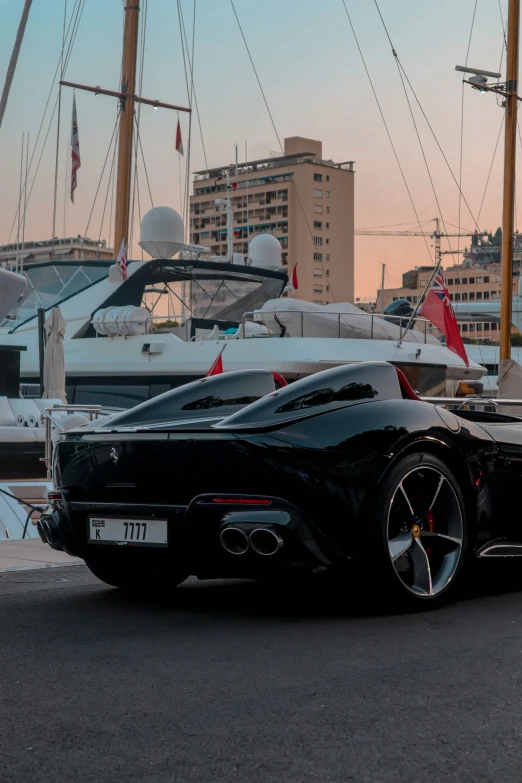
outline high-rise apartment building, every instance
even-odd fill
[[[322,142],[299,137],[284,139],[284,155],[239,164],[237,178],[232,167],[232,196],[234,240],[233,251],[248,257],[248,242],[261,233],[272,233],[281,242],[283,263],[291,273],[296,263],[298,274],[298,298],[322,304],[347,301],[354,302],[354,161],[339,163],[322,159]],[[195,173],[190,206],[191,243],[208,247],[211,253],[224,256],[227,252],[227,216],[214,201],[226,197],[225,165]]]

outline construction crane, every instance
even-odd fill
[[[415,237],[428,237],[435,240],[435,261],[437,265],[441,263],[443,254],[457,254],[453,251],[441,251],[441,238],[458,237],[468,237],[485,236],[488,232],[458,233],[440,233],[440,218],[433,219],[436,229],[432,232],[410,231],[386,231],[370,229],[355,229],[353,234],[364,236],[392,236]]]

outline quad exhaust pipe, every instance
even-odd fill
[[[220,534],[220,541],[222,546],[229,554],[238,555],[243,555],[248,551],[249,547],[260,556],[270,556],[274,555],[283,547],[284,543],[283,539],[273,530],[269,528],[258,528],[248,534],[242,529],[235,527],[225,527]]]

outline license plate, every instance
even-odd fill
[[[89,544],[104,544],[126,546],[146,546],[166,547],[168,543],[167,520],[151,518],[142,519],[136,518],[121,518],[89,517]]]

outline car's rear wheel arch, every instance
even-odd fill
[[[465,505],[465,510],[468,520],[469,531],[472,537],[477,528],[476,513],[476,504],[474,498],[474,490],[465,456],[455,446],[448,442],[428,436],[423,436],[411,441],[403,448],[394,453],[379,482],[381,484],[399,461],[412,453],[431,455],[439,458],[459,482],[459,487],[462,493]]]

